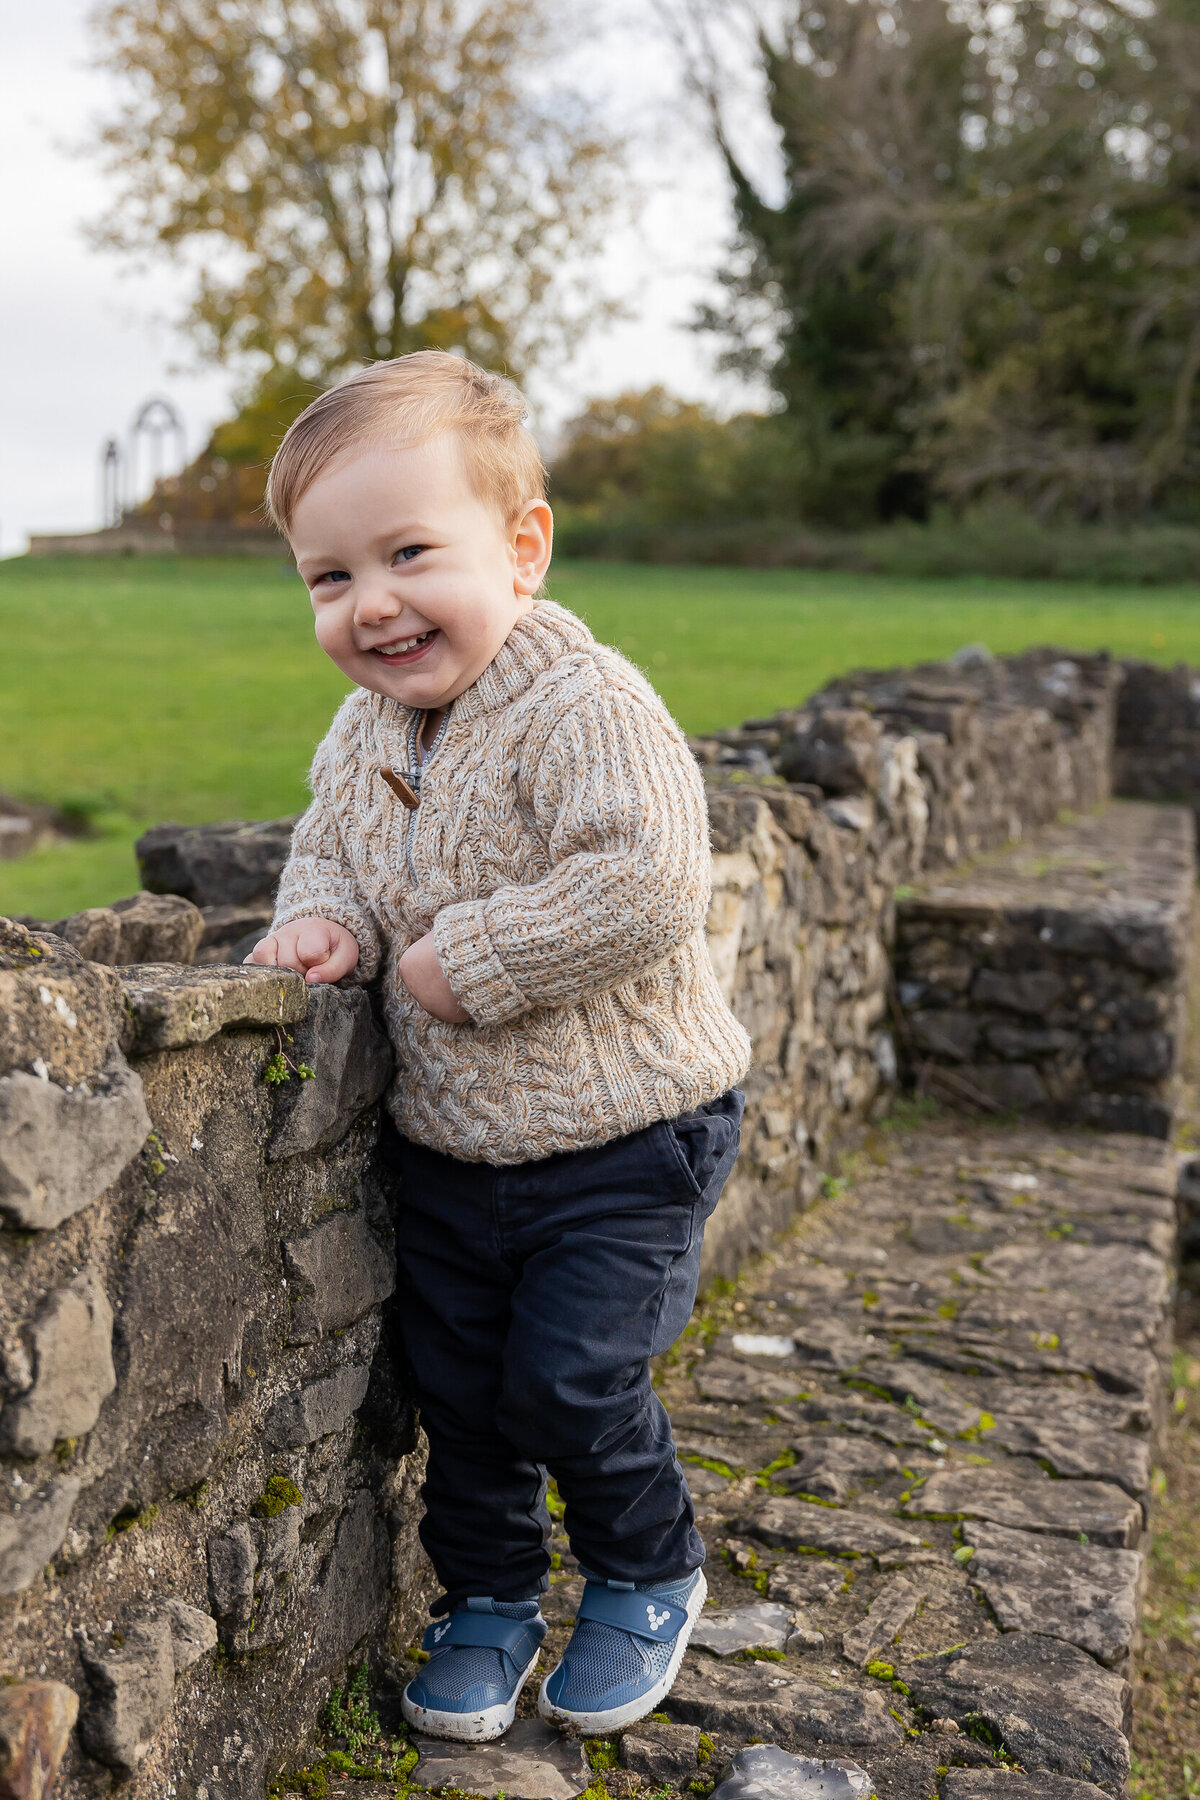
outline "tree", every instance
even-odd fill
[[[206,358],[238,367],[284,413],[345,368],[427,347],[456,349],[519,374],[595,316],[576,276],[614,200],[617,144],[597,128],[584,102],[544,79],[557,43],[556,0],[114,0],[93,16],[103,63],[122,80],[124,103],[102,129],[101,144],[120,196],[94,235],[109,248],[180,257],[194,271],[194,296],[184,324]]]
[[[1104,515],[1186,505],[1200,465],[1194,394],[1200,367],[1200,228],[1195,207],[1200,175],[1200,69],[1194,0],[944,0],[783,0],[770,18],[751,0],[742,13],[779,149],[780,197],[769,196],[732,139],[707,0],[682,0],[674,18],[731,181],[741,239],[719,303],[701,321],[726,335],[732,361],[760,358],[793,423],[797,452],[810,463],[808,491],[844,522],[1003,494],[1050,512]],[[773,320],[765,359],[753,347],[765,307]]]

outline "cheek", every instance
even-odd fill
[[[348,619],[340,608],[321,606],[314,612],[314,626],[317,643],[329,655],[353,653],[353,644]]]

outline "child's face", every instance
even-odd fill
[[[313,604],[317,638],[323,650],[354,683],[416,708],[439,709],[464,692],[492,661],[518,619],[529,611],[550,559],[552,520],[547,504],[534,499],[512,527],[473,493],[457,437],[444,433],[419,446],[367,448],[327,467],[306,491],[294,510],[290,541]]]

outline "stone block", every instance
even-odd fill
[[[799,1440],[796,1445],[796,1461],[789,1467],[777,1471],[775,1478],[777,1485],[836,1504],[843,1504],[866,1478],[899,1472],[901,1464],[892,1452],[869,1438],[853,1438],[842,1436],[819,1436]]]
[[[1009,1770],[972,1770],[951,1768],[944,1777],[939,1791],[941,1800],[1112,1800],[1104,1791],[1091,1783],[1044,1772],[1032,1774]]]
[[[68,1088],[95,1079],[101,1072],[123,1022],[121,982],[114,971],[85,961],[60,939],[33,934],[8,921],[0,921],[0,1076],[15,1071],[45,1073],[51,1081]]]
[[[31,1327],[34,1384],[0,1414],[0,1447],[29,1458],[49,1452],[60,1439],[84,1436],[95,1424],[101,1405],[116,1385],[111,1350],[113,1318],[111,1306],[96,1271],[86,1270],[50,1296]]]
[[[350,1365],[326,1377],[307,1383],[295,1393],[282,1396],[271,1409],[264,1428],[265,1441],[276,1447],[293,1449],[302,1447],[341,1430],[350,1421],[365,1397],[370,1371],[365,1365]]]
[[[1160,1031],[1129,1031],[1102,1035],[1094,1039],[1088,1049],[1086,1060],[1091,1079],[1101,1088],[1118,1087],[1127,1082],[1160,1082],[1174,1071],[1178,1047],[1172,1036]]]
[[[151,1128],[140,1080],[115,1048],[110,1048],[102,1070],[89,1084],[67,1089],[50,1080],[19,1072],[0,1077],[0,1215],[23,1229],[50,1230],[90,1204],[108,1188],[142,1147]]]
[[[985,1028],[988,1047],[1007,1060],[1018,1062],[1034,1057],[1066,1055],[1078,1051],[1082,1042],[1081,1034],[1057,1028],[1022,1026],[993,1022]]]
[[[898,1673],[909,1686],[913,1700],[925,1712],[960,1724],[986,1725],[1026,1771],[1041,1770],[1096,1782],[1121,1793],[1130,1773],[1130,1689],[1126,1682],[1078,1649],[1048,1637],[1022,1632],[999,1637],[980,1638],[946,1655],[899,1666]]]
[[[81,1482],[73,1477],[60,1477],[49,1482],[8,1514],[0,1516],[0,1596],[15,1594],[27,1588],[53,1558],[63,1543],[73,1508],[81,1490]]]
[[[956,1085],[950,1091],[962,1101],[979,1106],[990,1112],[1025,1112],[1041,1110],[1047,1105],[1049,1096],[1042,1074],[1033,1064],[1013,1062],[1001,1064],[970,1064],[953,1070],[953,1080]],[[938,1077],[935,1071],[930,1080],[931,1087],[936,1084]]]
[[[374,1021],[369,996],[361,989],[340,990],[326,985],[311,992],[306,1018],[297,1028],[289,1055],[313,1069],[310,1079],[293,1079],[279,1088],[276,1097],[276,1124],[267,1150],[270,1161],[327,1148],[340,1140],[363,1110],[378,1100],[388,1086],[392,1070],[392,1053],[385,1034]]]
[[[842,1644],[843,1656],[858,1667],[864,1668],[877,1657],[890,1649],[902,1628],[913,1616],[924,1595],[924,1589],[901,1575],[888,1581],[872,1601],[866,1618],[843,1634]]]
[[[342,1671],[359,1642],[381,1622],[387,1607],[390,1546],[386,1530],[378,1515],[371,1493],[360,1488],[350,1499],[338,1525],[334,1544],[311,1601],[313,1628],[311,1676]]]
[[[151,964],[132,966],[120,975],[128,1016],[124,1040],[126,1049],[141,1054],[203,1043],[223,1030],[238,1027],[290,1026],[299,1022],[307,1011],[308,989],[302,977],[294,971],[260,965],[243,966],[203,965],[193,968]]]
[[[772,1662],[737,1663],[687,1657],[677,1681],[662,1707],[674,1721],[696,1725],[711,1734],[741,1738],[756,1735],[852,1746],[883,1747],[903,1742],[903,1726],[890,1712],[884,1694],[874,1690],[828,1687],[793,1675],[785,1666]]]
[[[775,1744],[751,1745],[735,1753],[719,1786],[714,1791],[713,1800],[789,1800],[872,1800],[875,1785],[868,1771],[847,1759],[812,1759],[791,1754]]]
[[[998,1525],[1072,1539],[1110,1547],[1135,1546],[1143,1529],[1142,1507],[1119,1487],[1095,1481],[1019,1477],[1000,1467],[965,1470],[945,1470],[935,1473],[904,1507],[906,1516],[947,1515],[983,1520]]]
[[[217,1619],[234,1626],[248,1622],[253,1604],[255,1574],[258,1560],[254,1534],[249,1521],[242,1519],[224,1531],[209,1538],[207,1548],[210,1596]]]
[[[1141,1557],[1132,1550],[1106,1548],[968,1521],[963,1528],[963,1540],[976,1551],[967,1566],[970,1578],[986,1598],[1003,1630],[1035,1632],[1074,1644],[1108,1666],[1121,1661],[1130,1651],[1137,1624]]]
[[[1053,970],[1032,970],[1014,973],[983,969],[977,974],[972,989],[972,999],[979,1007],[995,1007],[1043,1018],[1066,994],[1066,983],[1062,975]]]
[[[500,1741],[471,1744],[452,1743],[416,1733],[411,1738],[420,1755],[414,1777],[422,1786],[439,1791],[463,1792],[490,1800],[502,1795],[505,1800],[571,1800],[592,1782],[592,1774],[581,1742],[565,1737],[541,1719],[518,1719]]]
[[[303,1235],[287,1241],[283,1246],[285,1266],[292,1285],[292,1311],[288,1342],[295,1344],[310,1344],[350,1325],[390,1295],[395,1285],[394,1257],[380,1244],[360,1212],[334,1211]]]
[[[125,1776],[133,1774],[150,1749],[156,1733],[170,1710],[174,1693],[175,1657],[170,1620],[151,1616],[131,1622],[105,1646],[81,1644],[80,1657],[90,1692],[80,1725],[80,1738],[91,1756]]]
[[[142,835],[135,847],[143,883],[152,893],[182,895],[199,906],[244,904],[273,896],[289,851],[295,817],[250,823],[238,821],[199,826],[160,824]]]
[[[69,1687],[57,1681],[17,1682],[0,1688],[0,1800],[50,1800],[79,1707],[78,1695]]]
[[[980,1023],[970,1012],[947,1008],[916,1011],[908,1016],[907,1023],[914,1043],[918,1050],[956,1062],[970,1062],[980,1037]]]
[[[770,1546],[793,1550],[824,1551],[832,1554],[877,1556],[888,1552],[920,1549],[922,1540],[885,1518],[863,1512],[835,1509],[794,1499],[769,1497],[749,1512],[729,1522],[731,1528]]]
[[[120,960],[122,964],[193,963],[204,931],[204,921],[199,909],[186,898],[143,891],[113,903],[111,908],[121,925]]]
[[[165,1599],[157,1611],[167,1622],[171,1635],[174,1670],[177,1676],[190,1668],[205,1655],[217,1647],[218,1637],[216,1622],[211,1615],[176,1598]]]
[[[121,921],[110,906],[86,908],[57,922],[54,927],[54,933],[77,950],[84,959],[110,966],[116,966],[124,960],[121,954],[122,932]]]
[[[682,1788],[688,1781],[696,1778],[699,1767],[700,1729],[696,1726],[644,1719],[622,1734],[619,1745],[620,1766],[657,1783],[666,1782]]]
[[[754,1648],[785,1649],[791,1626],[791,1617],[787,1606],[767,1601],[745,1607],[703,1609],[691,1634],[690,1645],[707,1650],[719,1656],[730,1656]]]
[[[781,748],[780,769],[787,780],[814,786],[833,796],[875,793],[879,788],[881,776],[881,728],[869,713],[855,709],[832,708],[819,713],[803,731],[786,742]]]

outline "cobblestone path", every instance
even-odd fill
[[[775,1252],[699,1313],[660,1375],[709,1551],[710,1600],[665,1710],[615,1743],[580,1751],[534,1720],[535,1681],[506,1744],[465,1750],[426,1742],[411,1781],[521,1800],[567,1800],[590,1782],[596,1800],[706,1794],[740,1750],[755,1743],[851,1766],[817,1776],[782,1758],[773,1785],[727,1786],[726,1798],[929,1800],[1086,1800],[1125,1793],[1130,1770],[1131,1654],[1138,1639],[1143,1529],[1169,1342],[1175,1219],[1173,1152],[1144,1138],[930,1123],[909,1133],[880,1131],[841,1191],[822,1203]],[[583,1585],[561,1536],[542,1666],[551,1667],[569,1631]]]

